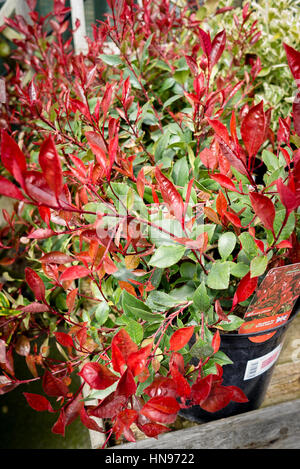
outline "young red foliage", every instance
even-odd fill
[[[21,186],[24,187],[24,173],[26,172],[27,166],[26,160],[25,156],[15,141],[6,131],[2,129],[1,134],[1,145],[0,149],[1,153],[1,160],[3,165],[10,173]]]
[[[274,233],[274,229],[273,227],[275,216],[275,208],[272,200],[268,197],[260,193],[254,192],[249,192],[250,201],[252,206],[255,213],[262,222],[265,227],[270,230]]]
[[[43,396],[37,394],[31,393],[26,393],[24,392],[23,394],[31,408],[32,408],[37,411],[41,412],[42,411],[54,412],[54,411],[49,401]]]
[[[57,342],[66,347],[73,347],[74,345],[72,337],[70,335],[63,332],[55,332],[55,335]]]
[[[250,159],[257,154],[258,151],[265,139],[265,133],[266,121],[265,114],[263,108],[263,102],[261,101],[260,103],[252,107],[247,114],[243,119],[241,125],[241,135]]]
[[[167,396],[163,397],[158,396],[149,399],[140,412],[140,413],[148,418],[153,421],[164,424],[170,424],[174,422],[177,416],[177,414],[180,408],[177,400],[172,397]]]
[[[244,276],[241,280],[235,293],[233,298],[233,302],[232,309],[239,303],[244,301],[249,298],[251,294],[255,291],[256,287],[257,287],[258,277],[252,277],[251,279],[251,274],[250,272]]]
[[[173,214],[181,224],[184,227],[184,204],[181,196],[172,182],[167,178],[163,174],[158,167],[155,167],[155,175],[163,200],[167,204],[171,214]]]
[[[101,390],[105,389],[115,383],[119,378],[110,371],[107,367],[96,362],[89,362],[91,363],[86,363],[78,374],[92,389]]]
[[[39,154],[39,160],[40,166],[43,172],[44,177],[49,187],[55,194],[57,199],[62,192],[63,186],[63,178],[61,165],[59,157],[52,136],[51,136],[42,143]]]
[[[25,270],[25,278],[27,283],[33,292],[37,300],[40,301],[44,302],[45,300],[45,286],[42,280],[39,276],[35,271],[28,267]]]
[[[188,343],[192,336],[194,332],[194,326],[190,326],[188,327],[182,328],[175,331],[172,335],[170,339],[170,350],[174,351],[175,352],[181,349]]]
[[[43,376],[43,378],[42,383],[44,392],[49,396],[54,397],[59,397],[64,396],[65,398],[69,392],[68,386],[65,384],[63,380],[56,377],[53,374],[46,370]]]

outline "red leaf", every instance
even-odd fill
[[[127,363],[128,367],[132,372],[134,377],[140,374],[144,369],[146,365],[147,361],[152,349],[152,343],[151,343],[136,352],[131,353],[128,358]]]
[[[230,165],[234,167],[236,169],[242,174],[247,176],[248,175],[247,170],[245,163],[241,157],[235,153],[235,150],[229,145],[223,141],[218,136],[218,140],[219,146],[222,152],[222,155],[226,158]]]
[[[32,408],[37,411],[45,411],[54,412],[54,411],[49,401],[43,396],[36,394],[30,393],[26,393],[24,392],[23,394],[31,408]]]
[[[49,311],[49,306],[36,302],[35,302],[21,308],[19,309],[23,312],[37,313]]]
[[[205,54],[209,57],[211,53],[212,47],[211,41],[209,33],[206,33],[203,29],[199,28],[199,30],[201,46]]]
[[[176,385],[176,388],[178,396],[185,398],[189,398],[191,394],[191,390],[190,386],[188,382],[180,372],[179,372],[177,367],[173,366],[171,372],[172,377]]]
[[[25,278],[27,283],[33,292],[35,296],[35,298],[39,301],[44,301],[45,299],[45,287],[43,282],[37,273],[30,268],[28,266],[25,270]]]
[[[112,361],[113,367],[116,372],[123,374],[126,368],[126,363],[125,359],[122,354],[120,349],[117,344],[113,341],[112,342],[111,347]]]
[[[181,374],[184,374],[185,365],[184,364],[184,360],[183,355],[177,352],[173,352],[170,359],[169,364],[169,369],[171,372],[173,367],[174,367],[178,369]]]
[[[259,277],[252,277],[251,279],[251,274],[249,271],[241,280],[236,291],[234,296],[233,301],[232,309],[239,303],[244,301],[249,298],[249,297],[255,290],[257,286],[258,278]]]
[[[230,321],[227,316],[224,312],[221,305],[219,300],[216,300],[215,303],[215,310],[218,316],[219,320],[224,321],[230,322]]]
[[[197,381],[192,385],[191,392],[191,400],[192,398],[194,404],[199,405],[207,399],[210,393],[213,381],[213,375],[211,374],[203,378],[197,379]]]
[[[213,174],[209,176],[216,181],[223,187],[231,190],[237,192],[235,185],[230,178],[222,174]]]
[[[43,142],[40,148],[39,157],[39,162],[43,172],[44,177],[49,187],[55,194],[57,198],[61,194],[63,186],[63,180],[61,164],[52,136],[51,136]]]
[[[176,218],[181,224],[183,227],[184,221],[183,217],[184,213],[184,204],[181,196],[172,182],[167,178],[163,174],[157,166],[155,169],[155,176],[159,186],[163,200],[167,204],[171,214],[173,214]]]
[[[157,438],[158,435],[162,433],[170,431],[170,428],[167,427],[159,424],[153,423],[147,423],[143,425],[139,425],[139,428],[146,436],[154,438]]]
[[[62,252],[56,251],[55,251],[45,254],[40,258],[40,262],[48,264],[50,263],[59,264],[64,264],[68,263],[73,262],[74,259],[66,254]]]
[[[112,355],[113,365],[115,371],[121,372],[124,364],[127,364],[128,357],[133,353],[138,352],[138,346],[134,343],[129,335],[125,329],[121,329],[112,339],[112,349],[113,357]]]
[[[84,405],[82,393],[80,392],[79,392],[76,397],[72,398],[72,400],[64,407],[65,421],[65,426],[69,425],[79,416],[80,412]]]
[[[1,158],[3,166],[13,175],[16,181],[23,187],[24,185],[24,174],[26,170],[26,159],[23,153],[20,149],[16,142],[8,134],[5,130],[1,130],[1,148],[0,150],[1,154]]]
[[[61,409],[58,419],[53,426],[51,430],[53,432],[51,433],[59,434],[63,436],[65,435],[65,431],[66,421],[65,416],[64,409]]]
[[[216,167],[217,163],[217,159],[214,153],[211,149],[207,148],[204,148],[199,154],[199,156],[202,162],[208,169],[212,170]]]
[[[65,397],[69,392],[69,390],[65,383],[60,379],[51,374],[50,372],[46,370],[43,377],[42,384],[44,392],[48,395],[54,397],[59,397],[63,396]]]
[[[197,250],[204,252],[206,250],[208,242],[208,236],[207,232],[203,232],[198,236],[196,240],[191,239],[187,238],[181,238],[173,237],[174,241],[176,241],[186,246],[187,248]]]
[[[226,44],[226,32],[227,31],[223,30],[216,35],[213,40],[209,59],[210,61],[210,67],[212,67],[217,63],[223,52]]]
[[[88,414],[99,418],[107,418],[112,419],[121,411],[127,400],[126,396],[121,394],[116,394],[116,392],[113,392],[103,400],[101,402],[98,406],[88,409]]]
[[[228,203],[225,196],[221,190],[220,189],[217,197],[216,200],[216,207],[217,211],[221,218],[222,217],[223,217],[227,210],[228,204]]]
[[[282,241],[277,244],[276,243],[276,248],[280,249],[287,248],[291,248],[293,247],[291,243],[292,242],[286,241],[288,240],[284,240]]]
[[[60,197],[59,204],[57,198],[52,190],[48,185],[43,173],[35,171],[27,171],[24,176],[24,189],[29,197],[30,197],[39,204],[56,208],[58,208],[67,201],[63,192]]]
[[[219,121],[215,119],[210,119],[208,118],[207,120],[214,130],[218,137],[220,137],[222,141],[228,145],[230,144],[230,138],[227,129],[225,125]]]
[[[51,212],[49,208],[50,207],[42,206],[42,205],[38,207],[39,213],[42,219],[47,225],[50,230],[50,226]]]
[[[285,50],[289,67],[296,82],[297,86],[300,87],[300,52],[296,50],[292,47],[288,45],[285,43],[283,43]]]
[[[188,327],[179,329],[175,331],[172,335],[170,339],[170,350],[174,351],[178,351],[182,348],[188,343],[192,336],[194,331],[194,326],[190,326]]]
[[[97,161],[106,173],[107,172],[108,160],[107,161],[106,148],[105,143],[100,135],[95,132],[90,131],[85,133],[85,135],[93,153],[96,157]]]
[[[235,386],[226,386],[226,388],[230,390],[232,394],[231,396],[231,400],[237,402],[241,403],[248,402],[248,399],[244,393],[241,389]]]
[[[145,186],[145,182],[144,169],[142,168],[139,172],[137,178],[136,184],[137,186],[137,190],[139,195],[143,200]]]
[[[294,129],[297,135],[300,136],[300,93],[299,91],[295,98],[293,104],[293,117]]]
[[[263,106],[263,100],[260,103],[252,107],[246,115],[242,121],[241,128],[241,133],[243,141],[250,158],[256,154],[265,140],[265,135],[266,119]]]
[[[52,230],[47,228],[47,229],[40,228],[35,230],[31,233],[28,236],[29,239],[46,239],[54,235],[56,233]]]
[[[239,228],[242,226],[239,218],[236,214],[229,212],[225,212],[224,215],[233,225]]]
[[[24,197],[21,191],[13,183],[2,176],[0,174],[0,194],[7,197],[13,198],[19,200],[24,200]]]
[[[136,421],[138,417],[138,413],[136,410],[132,409],[125,409],[117,415],[117,418],[113,427],[113,430],[116,436],[116,439],[119,439],[122,434],[124,433],[124,435],[128,441],[135,441],[134,435],[133,434],[129,429],[132,424]]]
[[[211,391],[208,397],[205,401],[200,404],[203,409],[210,413],[216,412],[224,408],[230,403],[232,395],[232,391],[226,387],[219,384],[214,383],[212,387]]]
[[[224,124],[215,119],[208,119],[207,120],[214,130],[222,153],[229,163],[242,174],[247,175],[247,168],[245,167],[245,163],[235,151],[232,145],[227,129]]]
[[[277,189],[282,203],[286,209],[286,210],[288,214],[298,207],[299,204],[297,198],[296,193],[292,191],[289,187],[285,186],[281,178],[280,177],[277,181]]]
[[[72,266],[67,268],[62,274],[60,278],[60,282],[73,280],[85,277],[89,275],[90,273],[89,269],[85,268],[87,267],[76,265],[78,266]]]
[[[218,350],[219,350],[221,342],[220,334],[218,330],[217,330],[213,337],[212,342],[212,346],[215,354]]]
[[[80,419],[84,426],[90,430],[101,432],[104,432],[102,428],[97,424],[97,422],[90,417],[88,415],[84,406],[80,409],[80,411],[79,416],[80,414]]]
[[[68,312],[70,313],[73,311],[78,291],[78,288],[71,290],[68,294],[67,293],[66,304],[68,308]]]
[[[178,397],[177,388],[177,387],[173,380],[170,378],[160,376],[155,378],[153,382],[146,388],[145,387],[144,391],[148,396],[153,397],[159,397],[157,396],[164,397],[168,396],[174,398]]]
[[[129,368],[128,367],[120,379],[116,391],[116,395],[121,395],[125,397],[126,399],[135,394],[137,387],[136,383],[135,383],[133,375]]]
[[[255,213],[260,219],[265,227],[273,232],[273,226],[275,215],[275,208],[273,202],[266,196],[262,194],[254,192],[249,192],[250,201],[252,206]]]
[[[62,346],[69,347],[73,347],[73,340],[71,336],[67,334],[62,332],[55,332],[55,336],[58,343],[59,342]]]
[[[144,405],[140,413],[145,416],[151,420],[159,423],[170,424],[174,422],[177,416],[177,414],[180,408],[177,400],[172,397],[153,397]]]
[[[82,369],[78,374],[92,389],[101,390],[105,389],[120,379],[114,374],[105,366],[96,362],[91,362],[85,364]]]

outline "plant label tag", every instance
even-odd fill
[[[244,316],[244,322],[239,330],[239,334],[246,334],[270,330],[278,326],[287,321],[300,294],[300,263],[271,269],[264,278],[257,290]],[[273,336],[277,331],[248,338],[253,342],[263,342]]]
[[[267,354],[255,359],[249,360],[247,363],[244,378],[246,380],[252,379],[262,374],[272,367],[275,363],[279,357],[282,346],[282,343],[273,350]]]

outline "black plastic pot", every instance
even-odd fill
[[[300,297],[299,297],[294,308],[289,320],[275,328],[258,333],[247,334],[221,334],[221,344],[220,349],[231,359],[233,364],[223,366],[223,385],[227,386],[232,385],[237,386],[243,390],[249,401],[245,403],[232,402],[222,410],[212,413],[205,411],[199,406],[193,406],[190,408],[181,410],[180,415],[185,418],[195,422],[202,423],[226,417],[257,409],[260,407],[263,401],[273,372],[274,367],[281,350],[286,332],[294,318],[295,318],[300,309]],[[274,336],[263,342],[253,342],[249,339],[265,335],[274,332]]]

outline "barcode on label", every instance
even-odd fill
[[[260,375],[269,369],[276,361],[279,356],[282,345],[282,343],[270,352],[258,358],[251,360],[247,362],[246,368],[244,376],[244,380],[248,380]]]
[[[258,367],[258,364],[259,366],[258,362],[254,362],[256,363],[250,364],[248,372],[248,379],[250,379],[256,376]]]

